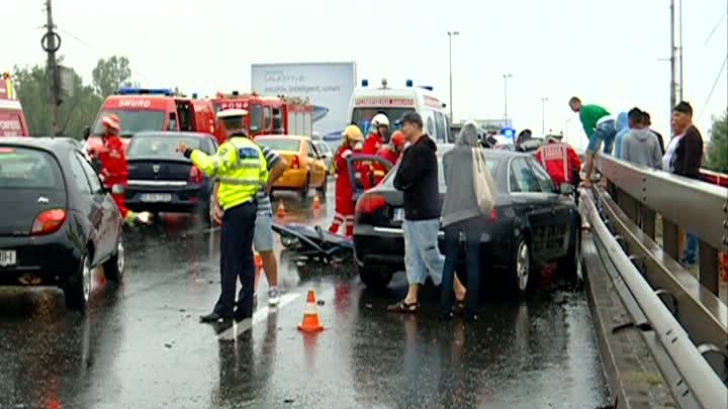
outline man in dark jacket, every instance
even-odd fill
[[[699,131],[692,122],[693,109],[689,103],[682,101],[674,107],[672,117],[672,125],[674,136],[669,145],[663,161],[666,170],[670,170],[674,173],[681,176],[694,179],[700,179],[700,167],[702,162],[703,148],[703,140]],[[681,258],[681,263],[688,266],[695,264],[698,254],[698,238],[690,232],[686,232],[685,248]]]
[[[438,177],[438,162],[435,142],[427,135],[423,133],[423,120],[417,112],[408,112],[400,120],[402,132],[410,146],[403,152],[394,181],[394,187],[404,193],[404,215],[403,226],[405,245],[405,265],[409,286],[406,299],[388,307],[389,312],[404,313],[416,313],[419,307],[418,300],[419,286],[425,284],[428,273],[437,287],[441,283],[444,258],[438,247],[438,238],[440,211]]]
[[[650,130],[657,138],[660,148],[663,156],[665,152],[664,140],[663,136],[658,132],[652,129],[651,117],[648,112],[642,111],[643,117],[643,124],[645,128]]]

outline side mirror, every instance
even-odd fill
[[[90,137],[91,131],[89,126],[86,126],[83,131],[83,139],[86,140]]]
[[[572,194],[574,191],[574,187],[572,184],[566,183],[562,183],[560,186],[560,190],[561,194],[568,195]]]
[[[114,194],[123,194],[125,190],[123,185],[119,184],[114,184],[111,189],[111,193]]]

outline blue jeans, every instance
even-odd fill
[[[587,152],[593,154],[597,153],[602,143],[604,144],[603,152],[609,156],[612,152],[617,132],[615,120],[609,119],[598,125],[592,135],[589,139],[589,143],[587,147]]]
[[[685,248],[681,257],[681,261],[691,264],[695,262],[698,255],[698,237],[695,235],[688,232],[687,231],[685,241]]]
[[[444,258],[440,253],[438,246],[439,219],[413,221],[404,219],[403,226],[405,245],[405,266],[408,283],[424,285],[427,277],[428,272],[434,284],[438,287],[442,280],[442,274]]]
[[[465,310],[467,314],[473,315],[477,313],[479,297],[480,253],[480,237],[482,229],[478,228],[477,220],[470,219],[445,227],[445,260],[443,271],[441,293],[441,315],[448,315],[452,310],[455,299],[454,290],[454,283],[455,265],[464,250],[466,271],[467,275],[466,286],[467,290]]]

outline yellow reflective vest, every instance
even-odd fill
[[[218,191],[218,197],[221,207],[225,210],[255,199],[256,194],[262,184],[266,183],[268,179],[268,173],[266,159],[259,146],[247,138],[243,137],[232,137],[220,146],[215,155],[210,156],[197,149],[193,150],[190,156],[191,161],[204,173],[217,179],[220,183]]]

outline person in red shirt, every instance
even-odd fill
[[[383,158],[393,165],[396,164],[405,146],[405,138],[403,133],[398,130],[393,133],[388,144],[385,144],[377,151],[376,156]],[[372,164],[375,186],[379,184],[387,173],[389,169],[379,162],[375,162]]]
[[[361,151],[362,155],[375,155],[386,142],[388,132],[390,125],[389,121],[386,115],[380,113],[373,117],[369,133],[364,141]],[[361,173],[362,181],[364,185],[364,189],[368,189],[376,185],[376,178],[373,172],[373,163],[366,162],[361,164]]]
[[[338,234],[341,224],[345,224],[345,235],[350,238],[353,234],[355,206],[353,199],[353,189],[349,177],[346,158],[350,156],[354,151],[356,146],[363,138],[361,131],[356,125],[351,125],[346,128],[342,134],[343,139],[342,143],[335,153],[333,162],[337,172],[335,188],[335,215],[329,231],[334,234]]]
[[[131,211],[125,207],[124,200],[124,189],[127,185],[128,173],[127,163],[122,142],[118,135],[120,131],[120,125],[119,118],[115,115],[112,114],[105,116],[102,120],[103,131],[102,138],[104,149],[98,152],[98,159],[100,163],[100,169],[99,176],[105,187],[112,192],[112,196],[125,222],[131,224],[137,220],[147,224],[150,216],[148,212],[136,213]]]
[[[559,134],[555,135],[549,135],[545,144],[536,151],[535,157],[543,166],[551,177],[558,189],[562,183],[566,183],[574,185],[578,185],[579,181],[578,175],[581,167],[581,162],[575,150],[569,145],[561,141],[563,135]]]

